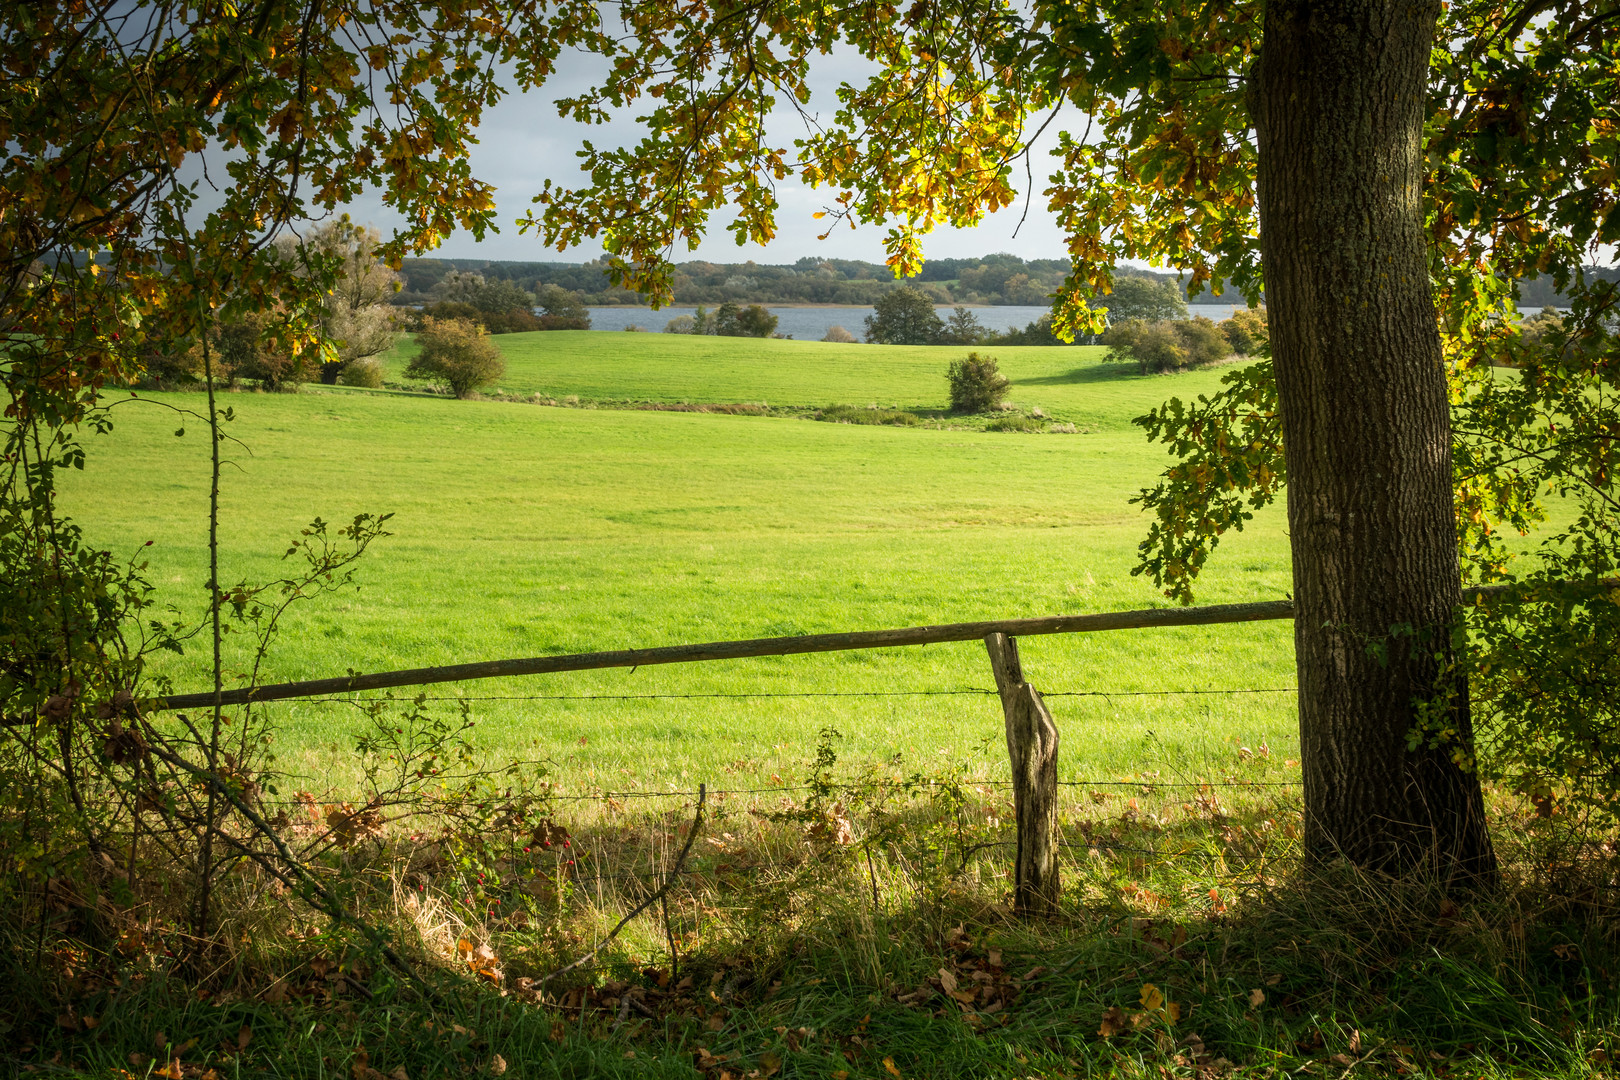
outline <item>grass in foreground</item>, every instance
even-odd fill
[[[12,1066],[61,1075],[425,1078],[445,1076],[791,1078],[1373,1076],[1606,1076],[1617,1039],[1616,955],[1604,865],[1548,864],[1550,848],[1509,850],[1509,885],[1498,895],[1472,897],[1422,883],[1400,885],[1343,872],[1299,873],[1293,798],[1254,784],[1269,774],[1263,759],[1235,754],[1216,775],[1183,778],[1194,786],[1068,790],[1064,807],[1064,907],[1056,919],[1026,920],[1008,911],[1005,791],[948,769],[910,777],[816,765],[777,795],[712,800],[677,885],[586,966],[552,983],[542,977],[584,953],[670,874],[693,820],[693,799],[558,802],[544,820],[480,834],[501,857],[475,865],[459,859],[453,837],[383,834],[325,860],[329,880],[346,882],[357,909],[393,928],[428,983],[426,995],[243,871],[230,885],[237,904],[215,947],[182,971],[167,956],[192,944],[160,926],[161,904],[120,914],[63,907],[55,927],[108,934],[100,949],[37,948],[41,962],[19,971],[28,943],[13,942],[6,1040]],[[1521,836],[1532,818],[1499,796],[1501,834]]]

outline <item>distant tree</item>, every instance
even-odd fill
[[[951,408],[959,412],[983,412],[1004,398],[1011,384],[999,371],[995,357],[981,356],[974,351],[964,359],[952,362],[947,371]]]
[[[478,388],[489,385],[505,373],[505,365],[499,350],[489,339],[487,331],[477,324],[465,319],[438,319],[430,317],[425,319],[417,339],[421,349],[405,371],[406,378],[426,380],[446,385],[457,398],[466,399]]]
[[[319,365],[319,379],[325,383],[335,383],[346,365],[380,356],[395,344],[400,333],[399,317],[389,302],[400,289],[400,278],[379,255],[380,235],[376,229],[355,222],[347,213],[314,227],[299,237],[283,236],[277,245],[284,259],[297,264],[305,276],[334,271],[331,289],[327,292],[320,321],[322,334],[333,346],[336,355]]]
[[[469,271],[450,270],[432,288],[431,293],[436,303],[451,302],[466,304],[475,307],[474,298],[479,290],[484,286],[485,280],[481,274]]]
[[[859,340],[849,331],[840,325],[832,325],[826,332],[821,340],[825,342],[842,343],[855,343]]]
[[[750,337],[767,337],[774,332],[779,319],[761,305],[744,306],[728,301],[720,306],[715,313],[708,332],[721,336]]]
[[[1149,322],[1187,318],[1186,303],[1180,288],[1170,281],[1162,281],[1136,275],[1123,275],[1115,278],[1112,293],[1098,299],[1098,306],[1107,307],[1109,323],[1114,323],[1135,319]]]
[[[1519,330],[1521,338],[1530,343],[1539,344],[1545,341],[1549,335],[1564,329],[1564,318],[1557,308],[1549,305],[1536,314],[1520,321]]]
[[[591,320],[581,293],[553,284],[547,284],[539,288],[535,300],[541,311],[540,321],[542,330],[563,330],[568,329],[585,330],[590,328]]]
[[[867,342],[903,345],[933,344],[939,340],[946,326],[938,316],[931,300],[922,292],[910,286],[900,286],[891,290],[877,300],[874,305],[874,314],[865,319]]]
[[[973,345],[980,344],[986,336],[986,329],[978,319],[975,313],[962,306],[957,306],[948,320],[944,323],[944,328],[938,338],[939,343],[951,345]]]
[[[450,303],[469,306],[480,313],[479,323],[492,332],[511,332],[518,329],[539,329],[539,326],[530,326],[523,319],[495,318],[514,312],[532,316],[536,298],[509,279],[486,280],[481,274],[462,271],[450,271],[432,290],[437,302],[431,306],[436,318],[446,317],[449,310],[442,305]]]
[[[528,308],[515,307],[502,312],[481,312],[475,321],[481,323],[487,331],[493,335],[513,333],[534,332],[553,328],[548,326]]]
[[[511,280],[499,279],[485,282],[474,291],[470,302],[480,310],[489,313],[502,313],[516,309],[530,312],[535,304],[536,298]]]
[[[663,332],[667,333],[691,335],[695,333],[695,321],[692,315],[679,315],[670,319],[666,324]]]
[[[273,330],[274,313],[254,312],[217,326],[210,336],[217,351],[221,373],[231,380],[246,379],[256,382],[262,389],[272,391],[295,390],[300,383],[308,380],[316,373],[315,362],[304,353],[295,354],[285,347]]]
[[[713,332],[713,317],[703,304],[698,304],[695,309],[693,317],[693,326],[692,333],[699,335],[705,335]]]
[[[737,316],[737,326],[741,336],[746,336],[762,338],[768,337],[775,333],[779,321],[778,316],[770,313],[765,307],[756,304],[747,306]]]

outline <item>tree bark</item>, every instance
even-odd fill
[[[1479,779],[1452,760],[1455,745],[1407,751],[1418,700],[1433,697],[1450,655],[1450,627],[1461,599],[1453,504],[1448,393],[1429,279],[1422,204],[1424,95],[1440,0],[1272,0],[1266,4],[1263,49],[1248,91],[1258,139],[1261,246],[1288,476],[1307,854],[1318,861],[1342,856],[1358,866],[1399,873],[1426,868],[1446,879],[1493,880],[1497,864],[1485,824]],[[1446,721],[1463,747],[1473,745],[1466,690],[1457,686]]]

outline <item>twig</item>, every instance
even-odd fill
[[[572,962],[540,978],[535,985],[542,985],[593,960],[603,948],[616,938],[630,922],[655,903],[660,902],[674,882],[679,879],[688,855],[702,824],[706,798],[706,784],[700,784],[694,821],[685,842],[676,859],[673,867],[667,874],[664,881],[657,890],[638,906],[623,917],[595,948]]]

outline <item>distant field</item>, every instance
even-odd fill
[[[499,388],[513,394],[575,395],[584,400],[628,400],[701,403],[748,402],[817,407],[838,403],[919,409],[942,409],[949,405],[945,372],[949,363],[973,350],[994,355],[1013,386],[1008,400],[1022,407],[1037,406],[1062,420],[1090,427],[1122,427],[1173,393],[1185,396],[1215,389],[1219,371],[1188,372],[1169,382],[1162,376],[1139,376],[1130,365],[1097,363],[1106,350],[1100,347],[1050,348],[1024,346],[971,350],[967,347],[855,345],[777,340],[575,331],[501,335],[494,338],[509,367]],[[400,378],[417,346],[407,337],[387,360],[390,381]]]
[[[361,392],[230,395],[239,440],[224,478],[224,580],[278,576],[285,540],[314,515],[341,522],[359,511],[393,512],[392,532],[361,568],[359,593],[295,611],[270,660],[272,681],[488,658],[1156,605],[1152,586],[1129,574],[1145,523],[1128,501],[1167,461],[1127,421],[1153,403],[1213,387],[1215,373],[1145,379],[1096,364],[1093,350],[1000,350],[1021,399],[1097,426],[1095,435],[1029,435],[859,427],[791,419],[567,408]],[[848,755],[936,766],[951,758],[1005,771],[998,706],[992,697],[941,696],[476,702],[490,749],[546,755],[571,782],[660,785],[701,779],[752,782],[799,769],[822,726],[842,729]],[[1238,743],[1292,747],[1294,702],[1289,694],[1184,697],[1128,696],[1157,689],[1286,688],[1294,676],[1288,623],[1026,640],[1023,649],[1028,676],[1044,690],[1128,695],[1052,698],[1063,733],[1065,776],[1188,767],[1230,760]],[[511,387],[591,397],[917,404],[942,401],[944,361],[962,351],[557,332],[504,338]],[[134,403],[117,408],[114,433],[90,439],[90,465],[67,483],[66,502],[93,539],[126,553],[152,538],[150,574],[167,599],[198,615],[205,581],[206,441],[193,421],[182,439],[168,410]],[[471,695],[786,693],[844,694],[985,687],[991,681],[981,645],[967,644],[555,676],[462,686]],[[1208,573],[1202,601],[1276,599],[1290,587],[1281,515],[1271,512],[1228,543]],[[277,705],[281,753],[318,783],[343,779],[357,716],[345,705]],[[178,689],[202,689],[206,664],[200,651],[169,666]],[[150,395],[195,409],[198,395]]]

